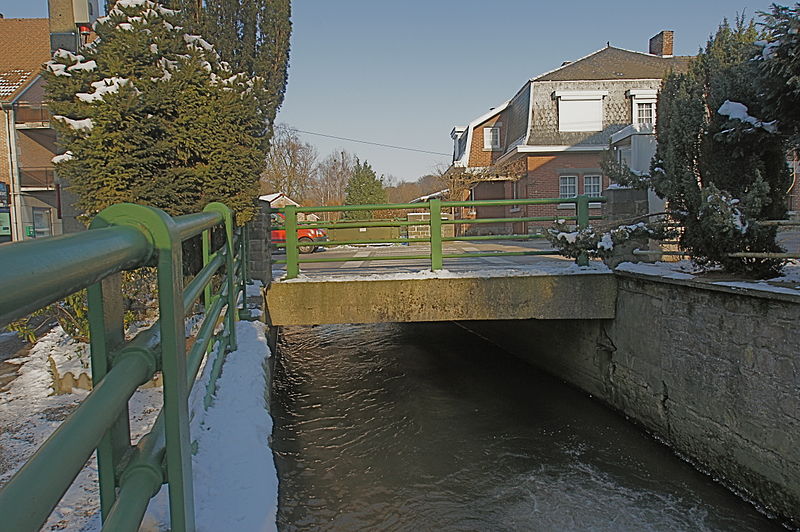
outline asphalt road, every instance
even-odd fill
[[[381,257],[412,255],[430,255],[429,246],[425,244],[411,244],[413,245],[362,246],[343,246],[332,248],[320,248],[312,254],[300,254],[301,259],[338,258],[338,262],[301,263],[301,273],[310,277],[327,276],[343,276],[414,272],[430,269],[430,259],[414,259],[380,260]],[[444,269],[454,272],[479,271],[490,269],[505,269],[523,266],[558,265],[567,266],[575,262],[558,255],[528,256],[469,257],[470,254],[507,251],[513,252],[539,250],[552,250],[551,244],[545,238],[527,241],[491,241],[450,242],[444,244],[444,254],[466,254],[464,258],[444,259]],[[778,234],[778,241],[788,252],[800,252],[800,231],[783,231]],[[282,276],[286,265],[275,265],[275,278]],[[351,260],[371,258],[371,256],[379,260]],[[281,253],[274,258],[285,258]]]
[[[369,246],[344,246],[316,251],[312,254],[300,254],[301,259],[337,258],[342,260],[335,262],[309,263],[301,263],[301,273],[310,276],[344,276],[402,272],[404,273],[430,269],[430,259],[410,259],[382,260],[383,257],[398,257],[412,255],[430,255],[430,247],[426,244],[413,244],[413,245]],[[491,241],[453,242],[444,244],[443,254],[465,254],[464,258],[444,258],[444,269],[455,272],[477,271],[489,269],[505,269],[528,265],[571,265],[573,261],[557,255],[524,256],[473,257],[469,254],[506,251],[511,252],[520,252],[540,250],[551,250],[552,246],[545,240],[534,240],[530,241]],[[276,265],[274,268],[283,270],[286,265]],[[283,258],[285,255],[276,255],[275,258]],[[377,260],[352,260],[374,258]],[[276,271],[276,278],[283,272]]]

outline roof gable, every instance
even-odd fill
[[[39,74],[42,64],[50,59],[49,23],[47,18],[33,19],[0,19],[0,101],[10,101],[31,81]]]
[[[663,79],[670,71],[683,72],[687,70],[691,56],[664,57],[608,46],[573,62],[564,65],[558,68],[535,77],[531,81],[580,81],[622,79]]]

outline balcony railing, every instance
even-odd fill
[[[20,188],[40,188],[51,189],[55,188],[54,171],[52,167],[24,167],[19,169]]]
[[[15,105],[14,109],[15,113],[15,124],[28,127],[49,127],[50,121],[50,113],[46,104],[27,104],[24,103]]]

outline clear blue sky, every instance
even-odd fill
[[[694,54],[725,17],[732,20],[742,10],[749,17],[769,8],[770,0],[675,0],[664,2],[575,0],[558,2],[541,2],[533,0],[297,0],[293,2],[293,30],[288,91],[277,120],[301,130],[450,154],[451,150],[450,129],[464,124],[513,96],[528,78],[604,47],[607,41],[619,47],[646,52],[649,38],[664,29],[674,30],[676,55]],[[432,155],[389,149],[302,134],[303,139],[318,147],[320,158],[341,148],[368,160],[379,174],[388,174],[410,181],[432,170],[436,164],[449,164],[450,155]],[[46,17],[46,1],[0,0],[0,12],[7,17]]]

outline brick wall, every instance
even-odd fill
[[[528,156],[527,163],[528,172],[526,177],[521,180],[520,186],[524,186],[528,198],[558,198],[560,194],[560,176],[564,174],[564,170],[574,170],[568,175],[577,175],[578,194],[584,194],[584,175],[594,175],[601,174],[600,169],[601,153],[565,153],[554,155]],[[575,215],[575,209],[569,208],[560,208],[556,205],[529,205],[524,216],[546,216],[556,218]],[[536,227],[547,227],[549,223],[537,222],[531,222],[528,226],[529,231]],[[610,183],[608,178],[603,176],[601,182],[601,189],[606,189]],[[602,208],[590,210],[590,215],[602,214]]]
[[[473,194],[474,200],[482,200],[505,199],[505,182],[495,181],[493,182],[484,182],[477,185],[473,190]],[[503,234],[507,233],[506,224],[471,224],[468,226],[464,226],[464,230],[471,235]],[[475,218],[499,218],[506,217],[506,209],[503,207],[475,207],[476,214]]]
[[[0,181],[1,181],[9,185],[11,172],[10,171],[9,151],[7,127],[8,115],[7,117],[8,111],[0,111]]]
[[[470,155],[468,163],[468,167],[482,167],[491,166],[503,153],[503,151],[490,151],[484,150],[484,133],[483,128],[496,126],[500,127],[501,147],[507,142],[506,136],[506,132],[501,119],[502,115],[498,114],[474,128],[470,148]]]

